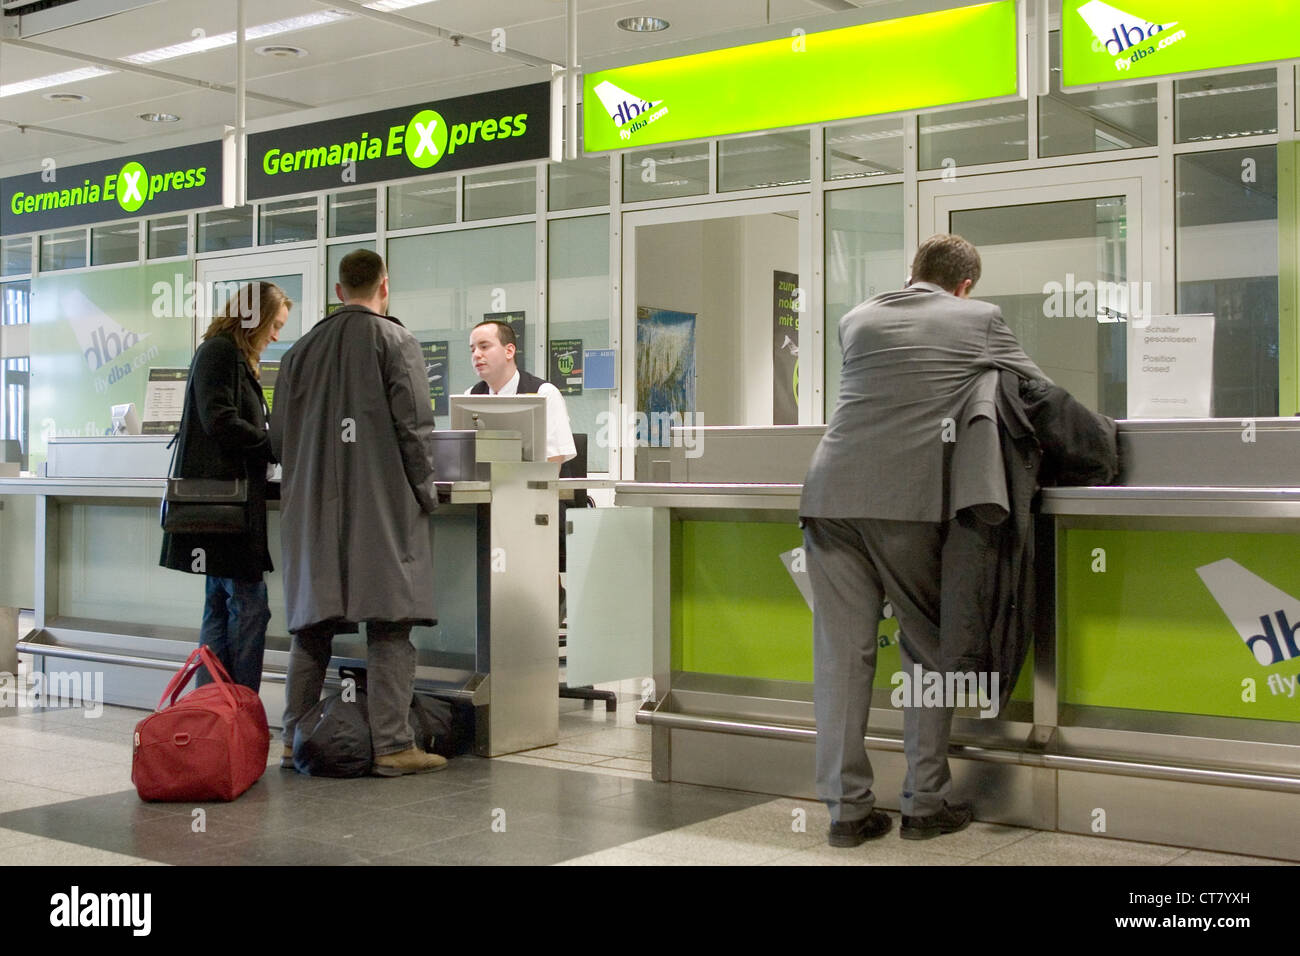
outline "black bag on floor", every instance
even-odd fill
[[[453,737],[453,711],[451,705],[445,701],[417,693],[413,695],[410,709],[409,720],[414,736],[414,744],[419,749],[446,757],[453,757],[456,752]]]
[[[314,776],[342,778],[364,776],[370,772],[374,760],[365,693],[359,689],[346,700],[341,692],[331,695],[314,704],[299,721],[294,733],[293,752],[294,766],[299,772]]]

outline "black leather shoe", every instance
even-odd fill
[[[969,825],[973,818],[973,812],[968,804],[948,804],[946,801],[942,810],[926,816],[903,816],[900,834],[901,839],[919,840],[928,839],[941,835],[960,831]]]
[[[892,819],[885,813],[874,809],[868,816],[859,820],[831,823],[828,838],[829,845],[834,847],[849,848],[858,846],[870,839],[878,838],[888,833],[892,826]]]

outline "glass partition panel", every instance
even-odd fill
[[[807,129],[759,134],[723,140],[718,142],[718,191],[729,191],[810,182],[810,133]]]
[[[1060,49],[1059,32],[1053,31],[1050,46],[1051,66],[1050,75],[1051,89],[1049,95],[1038,97],[1039,123],[1039,156],[1052,156],[1105,151],[1155,145],[1157,141],[1158,104],[1156,83],[1069,93],[1060,91]]]
[[[423,180],[389,187],[387,199],[387,229],[395,230],[453,223],[456,219],[458,179],[454,176]]]
[[[588,473],[607,472],[609,468],[609,448],[616,429],[602,428],[602,413],[608,412],[609,390],[584,388],[580,376],[568,376],[560,366],[561,362],[576,361],[582,369],[583,350],[610,348],[609,216],[593,216],[574,219],[553,220],[549,224],[549,333],[548,354],[551,360],[550,380],[564,392],[571,428],[575,434],[584,433],[588,436]]]
[[[148,233],[147,255],[149,259],[165,258],[186,255],[188,251],[188,216],[181,215],[148,221],[147,225]]]
[[[868,188],[829,191],[826,195],[825,257],[826,261],[825,352],[825,415],[828,422],[838,398],[842,358],[838,329],[840,319],[858,304],[878,294],[903,288],[907,275],[903,239],[904,209],[902,185],[882,185]]]
[[[1179,143],[1226,139],[1277,132],[1277,71],[1272,68],[1175,81],[1175,139]]]
[[[688,143],[627,153],[623,155],[623,202],[631,202],[705,194],[709,188],[709,148],[707,143]]]
[[[335,193],[326,197],[327,205],[327,235],[331,238],[342,236],[372,233],[376,231],[377,219],[377,191],[373,188]]]
[[[253,206],[245,206],[231,209],[220,209],[198,214],[196,244],[198,253],[245,248],[252,246]]]
[[[260,206],[260,219],[259,244],[266,245],[315,240],[317,236],[317,216],[318,200],[315,196],[277,202],[265,203]]]
[[[825,129],[824,177],[827,181],[902,173],[904,151],[904,138],[903,121],[896,117],[861,121]]]
[[[1104,284],[1127,291],[1127,202],[1124,195],[952,211],[949,230],[970,240],[980,251],[983,273],[972,294],[997,305],[1020,344],[1046,375],[1089,408],[1115,418],[1125,417],[1127,401],[1127,315],[1111,311],[1120,307],[1118,297],[1098,291],[1090,297],[1081,296],[1086,282],[1096,291]],[[1057,308],[1050,291],[1058,288],[1070,306]]]
[[[534,166],[520,168],[502,169],[467,175],[464,179],[464,220],[488,219],[531,214],[537,210],[537,172]]]
[[[1219,417],[1274,416],[1279,412],[1279,337],[1278,180],[1277,147],[1271,146],[1187,154],[1175,158],[1177,310],[1185,314],[1212,313],[1215,317],[1213,373],[1213,413]]]
[[[488,316],[522,324],[524,334],[517,364],[534,374],[545,375],[544,350],[537,322],[535,224],[524,223],[444,233],[394,238],[388,241],[388,264],[391,292],[390,311],[423,343],[446,348],[449,357],[448,394],[462,394],[478,382],[469,357],[469,335],[471,327]],[[448,427],[447,414],[438,415],[438,427]]]
[[[69,231],[44,235],[40,237],[40,271],[45,272],[85,267],[87,263],[87,229]]]
[[[1022,101],[948,110],[922,115],[917,118],[919,137],[919,169],[957,168],[974,165],[1028,159],[1028,121],[1027,104]]]
[[[117,264],[138,261],[139,255],[140,223],[135,222],[91,228],[91,265]]]
[[[606,156],[597,156],[548,165],[549,184],[548,191],[548,204],[551,211],[609,205],[610,199],[610,158]]]
[[[29,236],[20,238],[0,240],[0,276],[24,275],[32,272],[32,258],[33,238]]]

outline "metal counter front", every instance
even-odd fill
[[[1034,644],[1007,708],[991,720],[972,709],[957,711],[950,754],[956,796],[973,801],[977,819],[1046,829],[1300,860],[1300,678],[1300,559],[1300,420],[1261,419],[1248,423],[1217,421],[1121,422],[1125,486],[1045,489],[1035,527],[1038,604]],[[779,429],[698,429],[671,448],[641,450],[636,482],[616,486],[617,505],[663,510],[669,533],[655,543],[667,579],[655,584],[664,606],[656,616],[653,695],[637,716],[652,727],[654,778],[815,799],[811,613],[779,556],[803,544],[796,518],[803,475],[822,428]],[[872,755],[879,805],[896,809],[903,776],[902,711],[891,706],[892,675],[900,669],[896,622],[888,617],[880,626],[875,690],[866,746]]]
[[[557,465],[516,461],[481,462],[484,479],[438,483],[440,507],[430,519],[438,625],[412,629],[412,642],[417,650],[417,687],[474,709],[475,752],[490,756],[556,743],[558,730],[556,629],[557,609]],[[0,478],[0,501],[34,501],[34,628],[19,640],[18,650],[34,655],[37,671],[102,670],[105,702],[152,709],[170,676],[196,645],[204,601],[204,577],[159,568],[161,540],[158,513],[165,482],[160,478]],[[278,569],[266,576],[271,612],[261,694],[271,723],[280,724],[289,646],[281,575]],[[337,636],[330,678],[337,664],[365,662],[363,634]],[[280,564],[279,507],[268,502],[269,549],[276,564]]]

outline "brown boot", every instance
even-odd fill
[[[292,747],[288,745],[284,745],[280,765],[280,769],[296,769],[294,764]]]
[[[447,765],[446,759],[439,755],[427,753],[413,746],[404,751],[375,757],[371,772],[373,776],[389,777],[430,772],[442,769]]]

